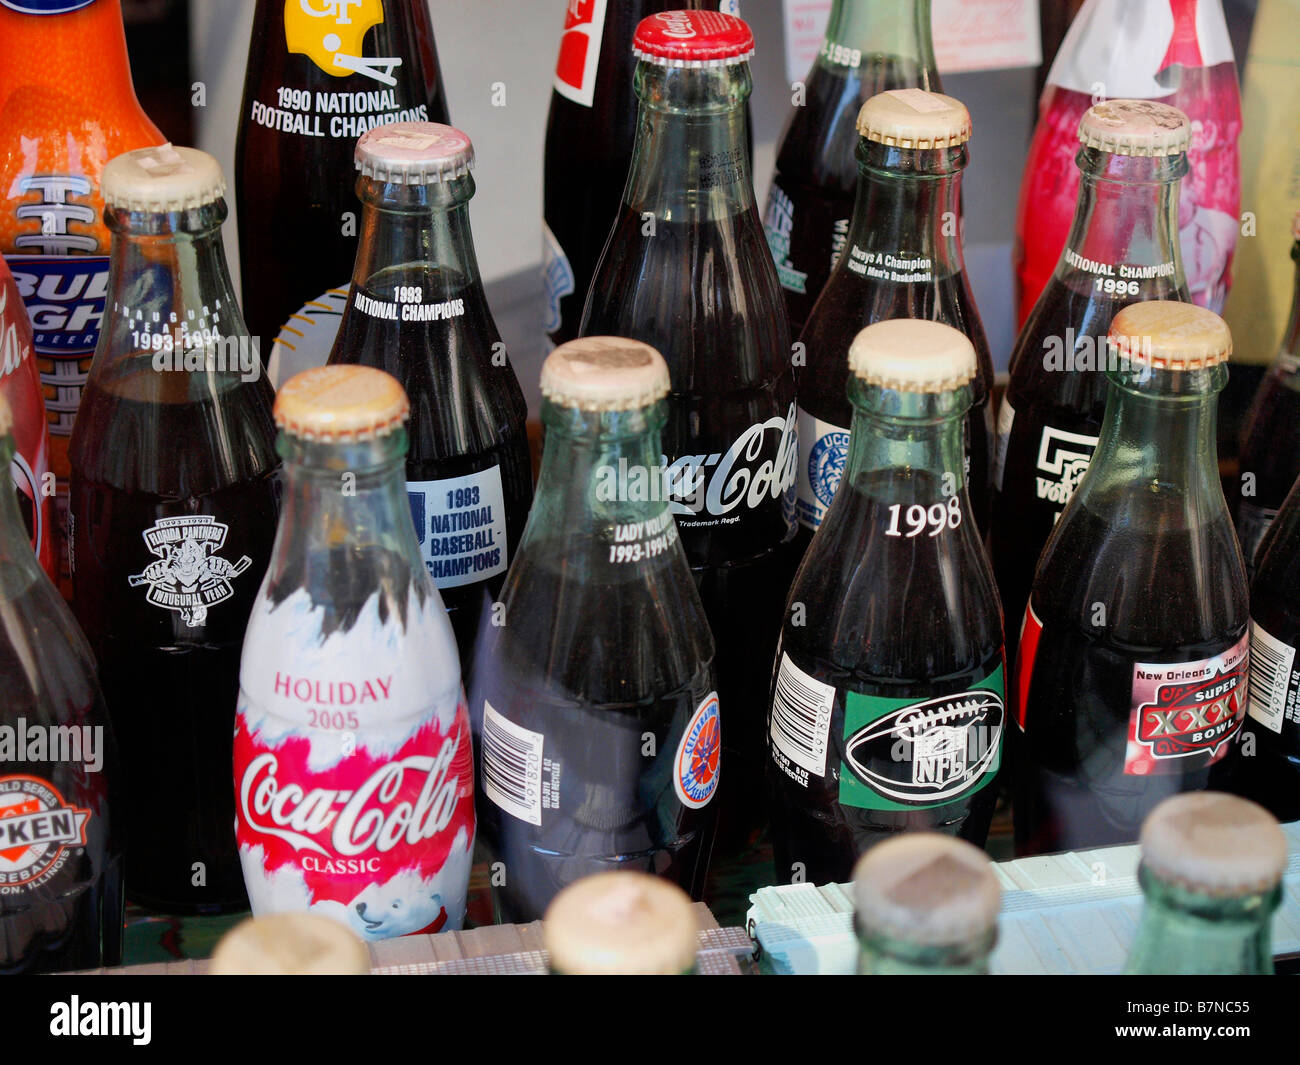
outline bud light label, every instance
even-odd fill
[[[593,105],[606,14],[607,0],[570,0],[566,12],[564,28],[561,39],[554,82],[555,91],[565,98],[585,107]]]
[[[19,13],[34,15],[56,15],[74,12],[90,5],[95,0],[0,0],[0,5]]]
[[[720,722],[718,694],[712,691],[700,705],[688,724],[677,750],[674,765],[674,787],[680,801],[689,808],[698,809],[708,804],[716,790],[720,774]]]

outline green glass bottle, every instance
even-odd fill
[[[1146,902],[1136,941],[1126,966],[1129,973],[1171,975],[1255,975],[1273,973],[1270,924],[1281,897],[1280,881],[1287,862],[1286,840],[1276,820],[1263,808],[1247,800],[1215,791],[1180,794],[1161,803],[1144,822],[1141,838],[1142,860],[1139,875]]]
[[[988,972],[990,955],[996,941],[1001,889],[989,858],[968,842],[935,833],[917,833],[894,838],[877,846],[861,858],[854,870],[855,928],[859,943],[858,973],[869,975],[982,975]]]

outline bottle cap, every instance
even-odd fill
[[[1268,891],[1280,881],[1287,863],[1286,839],[1275,818],[1264,808],[1248,800],[1219,792],[1204,791],[1178,794],[1161,802],[1145,819],[1140,837],[1143,864],[1154,876],[1195,893],[1220,896],[1238,896]]]
[[[299,372],[283,385],[277,394],[273,410],[276,424],[289,434],[314,441],[357,441],[381,437],[400,427],[409,417],[409,401],[400,383],[387,373],[373,368],[353,365],[328,365]]]
[[[13,417],[12,410],[3,392],[0,392],[0,439],[12,433],[13,423]]]
[[[355,166],[364,175],[379,181],[401,184],[430,184],[462,177],[474,168],[474,149],[467,134],[445,124],[421,122],[395,122],[371,128],[358,139],[354,156]]]
[[[111,207],[140,212],[170,212],[197,208],[222,198],[226,190],[226,183],[219,164],[212,155],[197,149],[166,144],[138,149],[118,155],[107,163],[102,173],[101,188],[105,204]]]
[[[729,66],[747,61],[754,53],[754,38],[749,25],[738,17],[714,11],[668,11],[649,16],[640,22],[634,35],[633,54],[637,59],[660,66],[691,68]]]
[[[958,330],[948,325],[926,320],[901,318],[878,322],[861,330],[850,345],[848,357],[850,370],[866,383],[905,392],[937,393],[952,390],[972,380],[976,374],[977,365],[975,349],[969,339]]]
[[[1225,321],[1213,312],[1193,304],[1170,301],[1149,301],[1127,305],[1113,318],[1107,340],[1119,357],[1157,369],[1184,371],[1208,368],[1227,360],[1232,352],[1231,334]]]
[[[669,370],[661,354],[651,346],[638,341],[618,337],[596,336],[569,341],[554,349],[543,364],[540,383],[542,396],[559,405],[589,411],[609,411],[632,410],[649,406],[666,396],[670,388]]]
[[[857,920],[863,929],[922,946],[955,946],[986,935],[994,929],[1001,904],[1001,890],[990,860],[981,850],[962,840],[930,832],[900,834],[869,849],[856,864],[853,875]]]
[[[1149,100],[1118,99],[1106,101],[1089,108],[1081,118],[1078,129],[1078,138],[1083,145],[1113,154],[1128,156],[1167,156],[1187,152],[1191,138],[1191,124],[1186,114],[1177,108]]]
[[[684,973],[693,968],[697,947],[697,922],[689,897],[675,883],[644,873],[624,871],[599,873],[576,881],[557,894],[544,915],[543,937],[554,970],[571,975],[670,975]]]
[[[342,923],[310,911],[272,914],[246,919],[230,930],[217,944],[208,970],[211,975],[366,975],[370,967],[369,951],[365,944]]]
[[[961,102],[949,96],[916,88],[885,91],[873,96],[862,105],[857,118],[857,132],[864,138],[887,145],[902,148],[929,149],[957,146],[967,142],[971,136],[971,122],[968,110]]]

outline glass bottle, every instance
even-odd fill
[[[851,398],[855,407],[848,464],[843,485],[805,555],[789,595],[774,674],[768,732],[773,844],[777,881],[844,882],[860,854],[896,833],[925,829],[957,835],[983,846],[992,817],[1005,716],[1003,629],[998,596],[975,523],[964,473],[962,437],[977,362],[971,342],[949,325],[898,318],[866,327],[849,348]]]
[[[937,94],[941,88],[934,57],[930,0],[834,0],[817,59],[802,85],[795,85],[797,100],[778,144],[775,170],[764,215],[765,227],[789,314],[792,336],[799,337],[818,297],[846,243],[859,180],[854,125],[859,109],[870,97],[887,90],[917,87]]]
[[[1287,863],[1286,839],[1277,822],[1263,808],[1235,796],[1209,792],[1175,796],[1158,805],[1142,825],[1139,877],[1145,899],[1137,936],[1125,972],[1142,975],[1272,975],[1271,921],[1281,899],[1281,879]]]
[[[800,337],[807,366],[798,373],[799,437],[798,516],[805,545],[823,518],[844,470],[852,411],[847,392],[849,374],[845,354],[858,331],[874,322],[901,317],[940,321],[966,334],[976,349],[977,365],[966,432],[966,475],[976,521],[982,531],[987,530],[992,436],[990,401],[993,367],[985,334],[965,272],[959,222],[960,183],[971,127],[967,108],[954,98],[909,88],[876,95],[863,105],[858,117],[858,196],[847,241],[848,252],[837,263]]]
[[[470,226],[469,202],[474,193],[473,148],[467,136],[445,125],[394,122],[364,133],[357,144],[358,196],[363,205],[362,227],[349,297],[330,358],[331,364],[360,364],[384,370],[399,379],[410,400],[413,415],[408,426],[407,491],[422,556],[451,618],[463,666],[468,671],[480,622],[496,597],[522,531],[532,494],[532,471],[526,430],[527,406],[483,292]]]
[[[71,455],[74,610],[98,659],[101,681],[122,755],[130,898],[171,914],[223,911],[246,906],[232,829],[234,809],[229,772],[240,653],[246,624],[274,539],[278,494],[271,388],[262,371],[258,346],[248,334],[226,268],[220,228],[227,215],[224,178],[214,158],[197,150],[164,146],[119,155],[104,170],[105,213],[113,238],[105,323],[73,433]]]
[[[1217,398],[1226,377],[1231,340],[1222,318],[1192,304],[1151,300],[1122,309],[1111,324],[1107,375],[1111,390],[1095,456],[1044,549],[1022,626],[1015,684],[1018,742],[1012,758],[1016,773],[1014,810],[1017,851],[1030,854],[1134,842],[1144,817],[1170,794],[1205,789],[1213,771],[1231,770],[1237,750],[1233,742],[1246,712],[1249,616],[1245,570],[1218,476],[1215,448]]]
[[[606,869],[641,869],[670,879],[699,899],[712,848],[723,731],[713,665],[714,645],[668,504],[660,440],[670,379],[663,358],[648,345],[616,338],[588,337],[558,346],[542,366],[543,422],[547,435],[536,501],[505,583],[496,620],[480,642],[470,703],[480,762],[479,811],[484,840],[510,873],[494,894],[504,921],[537,920],[559,890],[582,876]]]
[[[1047,539],[1081,480],[1095,451],[1107,400],[1106,334],[1117,311],[1138,300],[1188,300],[1177,235],[1179,181],[1187,172],[1186,153],[1192,132],[1187,118],[1178,110],[1150,101],[1114,100],[1089,108],[1079,125],[1079,197],[1069,238],[1053,274],[1018,337],[1010,359],[1010,380],[997,417],[991,555],[1007,618],[1016,625],[1024,613],[1037,561]]]
[[[1001,890],[987,855],[969,843],[933,833],[917,833],[886,841],[863,856],[854,868],[855,929],[859,945],[858,974],[887,976],[918,975],[987,975],[990,955],[996,942]]]

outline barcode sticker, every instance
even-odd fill
[[[1276,733],[1280,733],[1286,715],[1287,697],[1291,682],[1296,649],[1273,636],[1252,620],[1248,712],[1251,717]]]
[[[797,667],[787,654],[783,654],[777,678],[771,717],[770,734],[774,746],[793,762],[808,772],[820,777],[824,777],[835,688],[817,680]]]
[[[521,727],[509,721],[485,701],[482,740],[482,786],[487,797],[503,811],[533,825],[541,826],[542,795],[541,776],[544,735]]]

